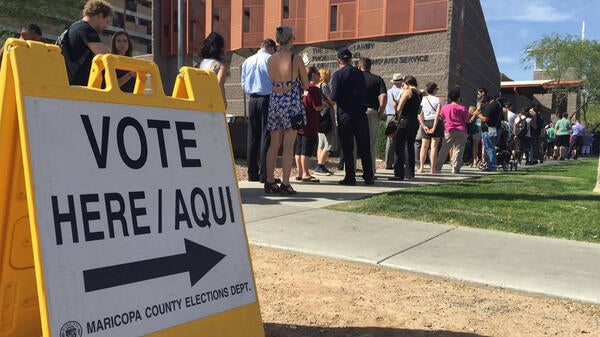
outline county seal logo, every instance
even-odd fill
[[[78,322],[74,321],[69,321],[64,324],[61,328],[60,333],[60,337],[81,337],[82,335],[82,328],[80,324]]]

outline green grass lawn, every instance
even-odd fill
[[[513,172],[485,176],[474,179],[434,186],[411,188],[332,206],[327,208],[366,214],[496,230],[518,233],[600,243],[600,194],[592,194],[597,178],[598,159],[585,159],[552,165],[536,166]]]

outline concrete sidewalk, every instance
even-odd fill
[[[251,244],[331,257],[481,284],[596,304],[600,304],[600,245],[595,244],[514,234],[441,224],[435,224],[327,210],[322,207],[379,193],[428,184],[436,184],[479,176],[485,173],[466,167],[460,175],[443,174],[437,175],[426,174],[417,176],[416,180],[395,182],[385,180],[394,172],[380,169],[375,185],[367,186],[359,179],[356,186],[342,186],[337,183],[343,176],[339,173],[333,176],[319,176],[321,183],[292,183],[299,194],[292,196],[285,196],[264,194],[261,183],[243,181],[239,183],[247,232]]]

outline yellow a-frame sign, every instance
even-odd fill
[[[59,47],[9,38],[5,45],[0,81],[0,337],[150,336],[163,337],[209,336],[214,337],[260,337],[264,335],[247,241],[222,98],[214,73],[184,67],[177,78],[172,98],[164,95],[157,67],[152,62],[111,55],[95,57],[88,87],[69,86],[62,56]],[[117,84],[116,69],[135,71],[137,76],[134,94],[122,93]],[[146,92],[147,78],[152,91]]]

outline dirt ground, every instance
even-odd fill
[[[252,246],[251,251],[261,311],[267,337],[448,337],[590,336],[600,337],[600,305],[591,305],[566,301],[477,285],[468,284],[378,267]],[[237,177],[241,180],[247,179],[247,169],[242,161],[235,164]],[[336,163],[333,159],[328,166],[332,170]],[[276,172],[276,177],[281,175],[280,167]]]
[[[600,306],[589,305],[525,294],[483,286],[478,286],[378,267],[252,246],[251,253],[266,337],[423,337],[538,336],[600,336]]]

